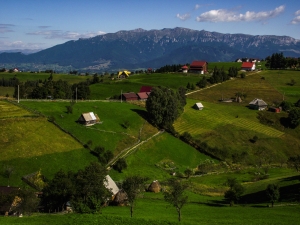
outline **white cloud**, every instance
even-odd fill
[[[22,49],[39,49],[43,48],[40,46],[45,45],[42,43],[25,43],[21,41],[12,41],[14,42],[8,41],[1,41],[0,39],[0,50],[5,50]]]
[[[196,4],[194,8],[194,10],[196,10],[200,8],[201,6],[198,4]]]
[[[294,14],[295,16],[291,22],[291,24],[299,24],[300,22],[300,10],[296,11]]]
[[[44,31],[39,31],[27,33],[29,35],[36,35],[43,36],[47,39],[61,39],[76,40],[80,38],[90,38],[98,35],[102,35],[106,33],[101,31],[85,33],[81,34],[76,32],[65,31],[57,30],[42,30]]]
[[[183,15],[177,14],[176,17],[178,18],[183,21],[184,21],[190,18],[190,14],[188,13],[184,14],[181,14]]]
[[[11,28],[15,26],[12,24],[0,24],[0,33],[3,33],[14,32]]]
[[[239,13],[235,11],[226,10],[226,9],[211,10],[203,13],[196,18],[196,21],[201,22],[234,22],[247,21],[245,22],[252,21],[265,21],[269,19],[277,16],[283,12],[286,6],[282,5],[270,11],[266,11],[256,12],[248,11],[244,14]]]

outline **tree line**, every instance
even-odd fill
[[[300,56],[299,58],[291,57],[285,57],[282,52],[280,53],[274,53],[270,56],[266,57],[266,62],[265,66],[268,68],[273,69],[284,69],[289,68],[294,69],[299,68],[300,62]]]
[[[17,98],[19,93],[19,98],[45,99],[49,98],[54,99],[89,99],[90,93],[90,87],[89,89],[90,82],[89,80],[71,85],[66,81],[59,80],[54,82],[52,72],[49,78],[42,81],[41,80],[37,81],[32,81],[20,82],[16,83],[14,93],[14,97]],[[19,85],[19,90],[18,88]]]

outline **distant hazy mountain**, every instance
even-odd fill
[[[300,41],[287,36],[261,35],[231,34],[224,34],[215,32],[201,31],[182,28],[173,28],[175,29],[149,30],[138,29],[127,31],[119,31],[115,33],[110,33],[86,39],[80,39],[76,41],[71,41],[34,53],[27,55],[20,53],[4,53],[0,54],[0,63],[29,64],[40,64],[47,65],[49,64],[79,69],[94,70],[108,70],[127,69],[132,70],[140,68],[157,68],[169,64],[179,64],[190,63],[194,60],[204,60],[209,62],[224,61],[233,61],[238,58],[246,57],[251,58],[263,58],[276,52],[283,52],[284,56],[296,57],[300,57]]]
[[[0,50],[0,53],[15,53],[19,52],[25,54],[25,55],[35,53],[42,50],[43,49],[14,49],[10,50]]]

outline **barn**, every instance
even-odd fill
[[[208,64],[206,61],[193,61],[190,66],[189,71],[190,72],[195,73],[199,73],[203,74],[207,72]]]
[[[127,101],[131,101],[138,100],[138,95],[137,94],[133,92],[128,92],[130,93],[123,93],[122,96],[121,96],[123,100]]]
[[[250,71],[254,71],[256,67],[255,66],[255,62],[243,62],[241,68],[241,70]]]

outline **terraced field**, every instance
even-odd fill
[[[201,102],[204,106],[204,110],[196,110],[192,107],[196,101],[194,100],[188,100],[184,113],[174,124],[175,130],[181,134],[184,132],[189,132],[193,136],[204,133],[212,131],[217,128],[229,124],[233,125],[239,130],[248,130],[268,136],[273,138],[275,137],[279,137],[284,134],[284,133],[271,127],[266,126],[262,124],[256,119],[256,115],[257,111],[251,110],[245,107],[241,106],[236,106],[228,105],[217,104],[206,102]]]

